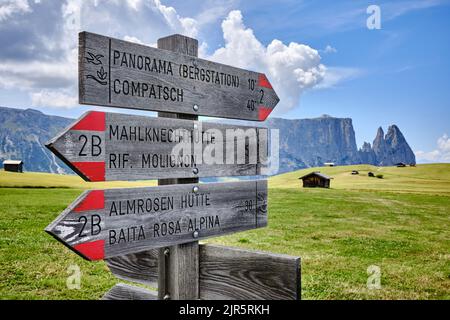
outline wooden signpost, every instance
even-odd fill
[[[140,188],[98,190],[86,191],[77,199],[51,224],[45,230],[80,255],[89,260],[98,260],[144,250],[148,248],[157,248],[190,242],[209,237],[267,226],[267,180],[225,183],[187,184]]]
[[[193,57],[187,50],[182,54],[124,41],[82,31],[79,36],[79,102],[84,104],[128,108],[208,116],[264,121],[279,101],[278,97],[264,74],[233,67]]]
[[[124,284],[115,285],[103,298],[112,300],[125,299],[300,299],[300,258],[248,250],[199,244],[200,239],[263,227],[267,225],[267,180],[200,184],[198,177],[260,175],[267,159],[268,135],[265,129],[197,121],[199,115],[259,121],[264,121],[280,100],[264,74],[241,69],[197,58],[198,40],[178,35],[158,39],[158,49],[82,31],[79,35],[79,102],[85,104],[158,111],[158,118],[89,111],[47,144],[48,148],[87,181],[135,180],[159,178],[157,187],[86,191],[65,210],[45,230],[77,253],[89,260],[105,260],[112,273],[118,278],[158,287],[158,292]]]
[[[87,181],[138,180],[161,178],[177,178],[192,177],[260,175],[262,166],[259,160],[267,158],[267,129],[184,120],[164,118],[157,118],[91,111],[86,113],[72,125],[48,142],[46,146],[71,168]],[[184,144],[189,146],[186,154],[179,152],[174,153],[174,149]]]
[[[291,256],[222,246],[201,244],[199,248],[199,298],[209,300],[244,300],[300,300],[300,258]],[[105,260],[110,270],[117,278],[153,287],[157,287],[158,279],[159,258],[157,250],[149,250],[112,258]],[[156,294],[149,290],[121,284],[113,287],[102,299],[147,299]]]

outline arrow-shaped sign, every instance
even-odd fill
[[[237,68],[169,51],[141,45],[82,31],[79,35],[79,103],[84,104],[148,110],[260,121],[264,121],[280,101],[265,74]]]
[[[87,113],[45,145],[83,178],[88,181],[139,180],[162,178],[179,178],[216,176],[261,175],[262,164],[267,160],[267,129],[167,118],[158,118],[91,111]]]
[[[77,253],[89,260],[98,260],[159,247],[168,246],[245,230],[267,226],[267,180],[241,182],[173,185],[143,188],[117,189],[86,191],[77,199],[54,221],[45,230]]]

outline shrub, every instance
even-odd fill
[[[380,179],[383,179],[383,175],[381,174],[377,174],[376,177]]]

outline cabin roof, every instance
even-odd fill
[[[317,171],[314,172],[311,172],[299,178],[299,179],[303,179],[310,176],[315,175],[325,179],[329,180],[332,178],[328,176]]]
[[[4,160],[3,162],[4,166],[5,164],[10,165],[16,165],[23,164],[23,161],[21,160]]]

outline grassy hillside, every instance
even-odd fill
[[[298,189],[302,184],[298,178],[312,171],[319,171],[333,178],[331,182],[331,188],[336,189],[352,190],[406,192],[412,192],[438,194],[450,194],[450,164],[427,164],[414,167],[406,167],[402,168],[394,167],[377,167],[369,165],[361,165],[330,167],[311,168],[292,172],[272,177],[270,183],[270,188],[291,188]],[[383,175],[383,179],[368,177],[369,170],[376,175],[380,174]],[[351,170],[358,170],[360,175],[351,175]]]
[[[289,254],[302,257],[302,298],[307,299],[450,299],[450,287],[450,164],[432,165],[421,165],[415,168],[379,168],[368,166],[353,166],[316,169],[333,177],[331,189],[301,189],[298,177],[315,169],[303,170],[269,178],[269,227],[209,240],[209,242]],[[85,186],[75,177],[49,176],[26,174],[35,179],[20,182],[27,176],[18,174],[8,175],[2,172],[0,176],[0,184],[29,186],[66,187],[53,189],[13,188],[0,188],[0,297],[4,299],[97,299],[118,281],[110,274],[103,262],[86,262],[42,231],[62,210],[80,194]],[[77,264],[83,272],[81,290],[70,290],[66,287],[67,271],[71,264]],[[381,272],[381,289],[367,289],[368,266],[377,265]],[[384,174],[384,179],[366,177],[369,170]],[[349,175],[353,169],[361,171],[359,176]]]
[[[87,189],[119,188],[122,187],[135,187],[156,185],[156,180],[148,181],[141,181],[127,182],[123,181],[111,182],[87,182],[85,181],[77,175],[67,175],[44,173],[28,172],[22,173],[6,172],[0,169],[0,188],[64,188]]]

